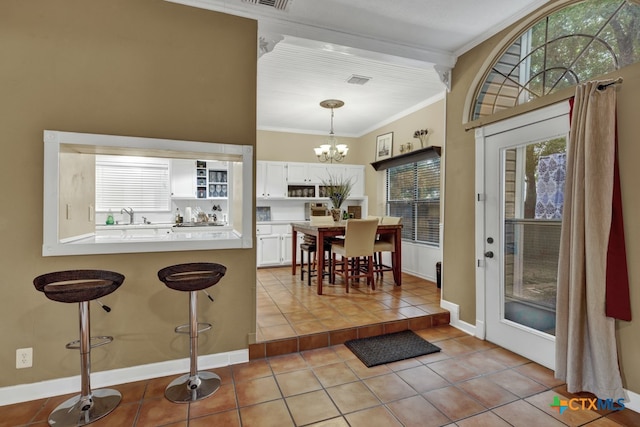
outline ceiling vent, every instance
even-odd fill
[[[285,11],[289,5],[293,0],[242,0],[243,2],[257,5],[261,5],[265,6],[279,10]]]
[[[363,85],[367,83],[372,78],[367,76],[355,75],[356,74],[352,75],[347,79],[347,83],[359,85]]]

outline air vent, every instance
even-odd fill
[[[284,11],[288,7],[292,0],[241,0],[244,2],[252,4],[261,5]]]
[[[363,85],[367,83],[372,78],[367,76],[355,75],[356,74],[352,75],[347,79],[347,83],[359,85]]]

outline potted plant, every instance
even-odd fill
[[[348,197],[353,186],[352,178],[344,178],[341,176],[337,176],[330,174],[328,180],[322,180],[322,184],[325,189],[325,193],[329,198],[332,204],[331,213],[335,222],[341,220],[341,205]]]

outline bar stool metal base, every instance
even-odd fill
[[[188,373],[177,378],[170,383],[165,390],[165,397],[169,400],[175,403],[187,403],[203,399],[215,393],[219,388],[221,384],[221,379],[217,374],[206,371],[200,371],[194,376]]]
[[[99,389],[93,391],[90,396],[86,396],[78,395],[69,399],[58,406],[49,416],[48,422],[50,426],[62,427],[79,426],[83,426],[94,422],[110,413],[117,407],[121,400],[121,394],[117,390],[111,389]]]

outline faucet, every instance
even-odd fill
[[[134,212],[132,208],[130,206],[128,209],[126,208],[121,209],[121,214],[126,213],[128,214],[130,218],[130,223],[128,224],[134,224]]]

